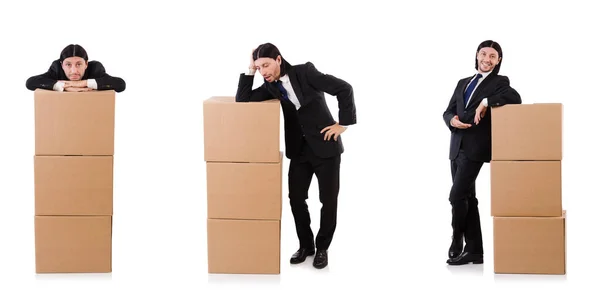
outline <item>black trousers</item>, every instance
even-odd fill
[[[290,163],[288,176],[289,190],[289,196],[291,208],[295,222],[297,234],[301,248],[314,248],[327,250],[331,243],[336,228],[339,185],[339,179],[341,154],[330,158],[321,158],[316,156],[304,140],[301,153],[298,157],[291,159]],[[307,203],[309,188],[314,174],[317,178],[319,190],[319,198],[322,205],[320,219],[320,227],[317,235],[315,239],[310,225],[311,221]]]
[[[464,236],[466,244],[464,248],[464,252],[477,253],[483,253],[483,244],[479,213],[478,208],[478,201],[476,197],[476,189],[475,185],[477,177],[481,169],[483,162],[472,161],[468,159],[463,150],[461,149],[456,159],[451,161],[451,171],[453,183],[450,193],[449,200],[452,206],[452,223],[453,235],[456,239]]]

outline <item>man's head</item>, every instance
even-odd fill
[[[282,57],[281,54],[276,46],[270,43],[266,43],[257,47],[254,51],[252,56],[253,56],[254,63],[257,69],[266,81],[271,83],[277,81],[281,76],[285,75],[285,61]]]
[[[481,73],[486,73],[491,72],[498,73],[501,65],[502,57],[502,50],[499,44],[491,40],[488,40],[483,42],[478,46],[476,56],[476,63],[475,68]]]
[[[76,81],[81,80],[87,68],[88,58],[87,53],[84,48],[78,45],[71,44],[63,49],[60,55],[60,60],[62,68],[64,72],[68,79],[72,81]]]

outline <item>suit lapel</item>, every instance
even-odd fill
[[[460,96],[459,97],[457,100],[457,101],[462,103],[458,104],[457,105],[457,112],[460,116],[461,115],[463,114],[465,109],[464,110],[465,105],[464,98],[464,93],[468,84],[471,79],[472,78],[466,78],[463,83],[460,87],[460,91],[456,94]]]
[[[471,103],[478,102],[484,98],[480,98],[481,94],[489,84],[494,77],[495,76],[491,74],[487,76],[475,90],[472,94],[472,98],[467,108],[471,108],[471,104],[476,106],[473,108],[477,108],[478,104],[473,104]]]
[[[289,76],[290,80],[294,93],[298,99],[300,103],[301,106],[304,106],[304,98],[303,96],[301,87],[297,77],[297,73],[295,67],[291,66],[290,66],[288,71],[287,74]]]
[[[277,99],[281,99],[282,95],[280,91],[276,85],[272,83],[269,83],[265,78],[264,80],[263,78],[266,89]]]

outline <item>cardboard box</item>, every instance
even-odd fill
[[[562,213],[562,194],[561,161],[491,161],[490,165],[491,185],[491,215],[496,216],[555,217],[560,217]]]
[[[35,239],[36,273],[104,273],[112,271],[112,216],[35,216]]]
[[[204,122],[204,159],[208,162],[265,162],[278,163],[280,154],[280,104],[278,100],[271,100],[263,102],[235,102],[234,97],[213,97],[203,102]]]
[[[113,215],[113,156],[34,156],[34,165],[35,207],[35,215]]]
[[[283,153],[280,153],[279,163],[230,163],[208,162],[206,167],[207,181],[207,208],[208,218],[235,219],[253,219],[276,220],[281,219],[282,205],[282,163]]]
[[[35,155],[114,155],[114,149],[115,91],[75,92],[61,92],[37,89],[34,93],[35,105]]]
[[[217,219],[207,219],[208,273],[233,274],[280,274],[280,220],[239,220]]]
[[[494,217],[494,273],[519,274],[566,274],[566,210],[561,217]]]
[[[508,161],[531,160],[537,161],[544,160],[557,161],[562,160],[562,143],[563,105],[559,103],[539,103],[535,104],[506,105],[499,107],[492,108],[492,160],[501,161]]]

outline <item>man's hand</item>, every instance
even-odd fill
[[[256,70],[256,68],[253,57],[253,52],[254,54],[255,49],[252,49],[252,51],[250,57],[250,62],[249,69],[252,70]]]
[[[321,132],[323,134],[325,131],[324,140],[330,140],[332,136],[334,140],[337,141],[337,137],[343,133],[346,129],[346,128],[340,125],[336,122],[336,123],[330,126],[325,127]]]
[[[467,124],[463,123],[459,120],[458,115],[455,115],[451,120],[450,122],[451,126],[460,129],[466,129],[472,126],[470,125],[472,124]]]
[[[474,121],[477,126],[481,120],[485,115],[487,108],[487,107],[482,104],[484,103],[480,103],[476,110],[475,114],[475,118]]]
[[[66,88],[70,87],[75,88],[87,88],[88,84],[87,85],[87,80],[83,80],[79,81],[64,81],[64,87]]]
[[[88,88],[70,87],[66,87],[65,86],[64,91],[69,92],[87,92],[92,91],[95,89]]]

